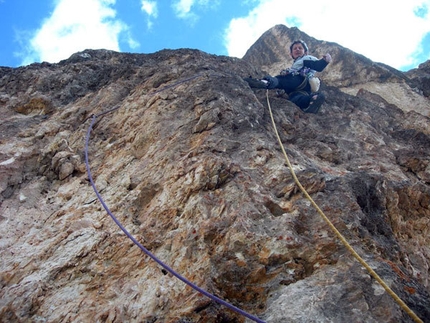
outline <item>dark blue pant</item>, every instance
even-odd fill
[[[298,75],[286,74],[288,75],[280,75],[273,77],[266,77],[269,81],[268,89],[281,89],[285,91],[289,96],[289,100],[295,104],[302,109],[306,109],[309,105],[311,100],[311,89],[308,81],[303,88],[298,91],[297,90],[302,84],[304,80],[304,76]]]
[[[311,94],[307,92],[294,92],[289,95],[289,100],[294,103],[303,110],[304,109],[305,109],[309,106],[311,99]]]

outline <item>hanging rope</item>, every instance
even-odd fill
[[[117,110],[119,106],[97,115],[92,115],[92,120],[87,132],[85,143],[85,160],[88,177],[92,187],[97,197],[104,208],[111,218],[130,240],[159,265],[172,275],[203,295],[241,315],[248,318],[257,323],[266,323],[266,322],[225,301],[201,288],[196,285],[178,273],[159,259],[134,238],[109,209],[109,208],[98,191],[96,187],[91,173],[88,154],[90,135],[94,124],[97,118]],[[156,94],[201,76],[200,74],[195,76],[182,80],[155,92],[152,95]]]
[[[278,141],[284,156],[289,169],[296,184],[304,195],[307,198],[331,229],[341,241],[342,243],[347,249],[369,273],[372,277],[380,283],[380,284],[387,292],[399,305],[415,322],[420,323],[424,323],[401,299],[366,262],[353,248],[344,237],[337,229],[312,198],[306,190],[302,185],[296,175],[285,150],[281,139],[279,135],[273,115],[271,107],[268,93],[270,92],[267,89],[266,93],[266,97],[270,115],[273,127]]]

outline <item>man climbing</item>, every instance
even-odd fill
[[[290,54],[294,60],[293,65],[289,68],[281,71],[280,75],[273,77],[269,75],[260,80],[251,78],[244,78],[252,87],[256,88],[279,89],[284,90],[289,97],[289,100],[294,103],[305,112],[310,113],[317,113],[325,99],[324,94],[318,91],[320,83],[318,78],[314,76],[315,73],[323,71],[327,65],[331,62],[331,58],[330,54],[326,54],[320,59],[307,54],[308,48],[305,42],[301,40],[295,40],[290,47]]]

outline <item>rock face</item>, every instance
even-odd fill
[[[427,61],[426,63],[420,64],[418,69],[414,69],[405,74],[414,82],[415,87],[420,90],[422,94],[426,97],[430,97],[430,61]]]
[[[159,258],[198,286],[267,322],[413,322],[394,301],[341,244],[294,183],[275,137],[268,112],[265,90],[251,90],[242,77],[275,73],[287,56],[288,41],[303,37],[319,54],[330,50],[335,60],[321,76],[327,100],[318,115],[305,114],[287,100],[269,91],[269,99],[280,135],[300,182],[353,247],[423,321],[430,322],[430,156],[429,98],[424,81],[428,76],[426,65],[406,74],[373,62],[338,45],[318,41],[296,30],[277,25],[261,37],[243,59],[215,56],[195,50],[166,50],[151,54],[130,54],[87,50],[57,64],[42,63],[14,69],[0,68],[0,193],[0,322],[252,322],[198,293],[162,269],[129,240],[106,213],[88,181],[84,158],[85,138],[93,115],[97,115],[88,146],[89,163],[96,186],[108,207],[135,238]],[[400,100],[384,96],[388,90],[404,99]],[[405,93],[414,101],[404,100]]]

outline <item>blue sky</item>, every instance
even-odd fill
[[[414,68],[430,58],[430,0],[413,0],[403,1],[381,0],[342,1],[336,0],[311,0],[303,1],[281,0],[40,0],[0,0],[0,66],[15,67],[43,61],[54,63],[67,58],[74,53],[88,48],[97,49],[103,48],[123,52],[150,53],[166,48],[195,48],[212,54],[242,57],[250,46],[267,30],[277,24],[283,24],[289,27],[297,27],[309,35],[320,40],[335,42],[375,61],[384,63],[404,71]]]

